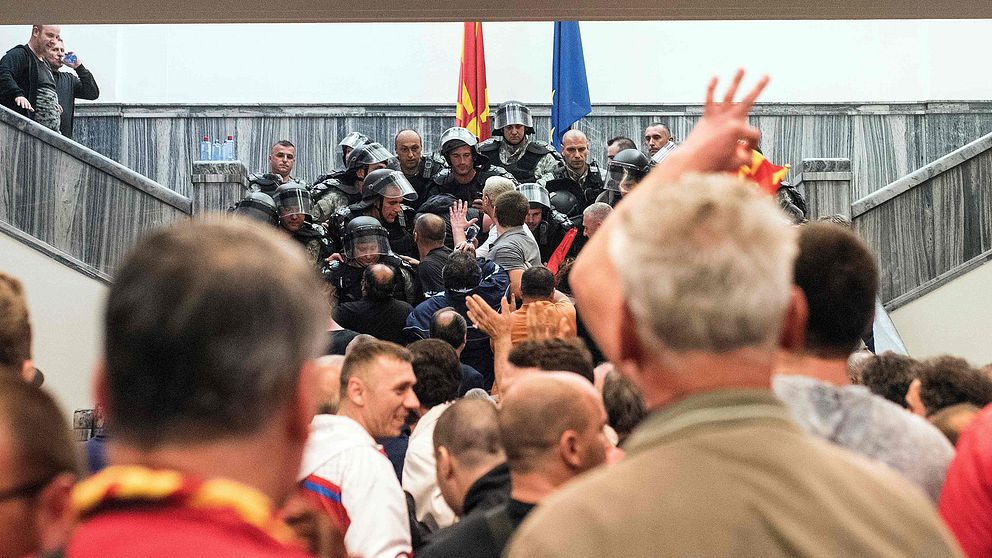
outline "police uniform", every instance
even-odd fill
[[[318,223],[325,223],[334,215],[337,210],[361,201],[361,194],[358,190],[354,173],[345,171],[334,173],[320,177],[310,190],[313,203],[311,214]]]
[[[550,172],[539,178],[538,183],[546,188],[549,193],[560,191],[566,191],[572,194],[580,203],[580,207],[577,208],[578,214],[595,201],[597,197],[606,188],[602,170],[594,160],[587,165],[587,171],[584,175],[578,176],[564,163],[558,165]]]
[[[514,180],[514,176],[502,167],[486,163],[475,166],[476,174],[468,183],[464,184],[457,182],[454,175],[450,169],[443,169],[435,176],[433,183],[428,191],[427,198],[437,195],[446,194],[469,203],[476,199],[481,199],[486,180],[491,177],[498,176]]]
[[[550,215],[541,221],[532,233],[539,247],[541,256],[541,261],[546,263],[564,238],[570,229],[575,227],[568,218],[559,212],[552,210]]]
[[[477,145],[477,151],[494,163],[498,163],[520,183],[535,182],[536,178],[553,170],[562,160],[560,154],[547,142],[532,139],[525,137],[519,145],[511,146],[501,137],[492,137]]]
[[[248,176],[248,184],[247,189],[251,192],[261,192],[273,197],[277,188],[283,184],[281,176],[273,173],[253,173]],[[294,182],[306,187],[305,182],[296,177],[290,176],[287,183]]]
[[[365,268],[336,261],[328,265],[324,278],[333,285],[336,291],[338,303],[355,302],[362,299],[362,278]],[[404,261],[394,255],[381,255],[377,263],[390,265],[397,273],[393,298],[404,301],[415,307],[424,297],[419,293],[414,280],[415,273],[412,267]]]
[[[415,190],[418,195],[417,199],[409,203],[413,209],[417,209],[424,201],[436,175],[447,167],[446,163],[443,158],[433,152],[432,154],[422,156],[420,165],[417,171],[414,175],[406,177]]]
[[[394,253],[415,258],[419,255],[412,234],[413,225],[416,214],[415,209],[403,204],[401,215],[392,223],[384,222],[380,219],[376,218],[386,230],[390,248]],[[337,210],[329,224],[331,232],[331,236],[335,238],[336,245],[340,246],[347,223],[352,219],[359,216],[372,216],[374,207],[366,200]]]
[[[309,260],[313,262],[319,272],[325,267],[325,260],[329,257],[336,251],[335,246],[328,237],[326,230],[323,226],[312,223],[308,218],[301,226],[298,230],[292,233],[292,238],[303,246],[308,255]]]

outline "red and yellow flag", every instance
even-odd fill
[[[490,137],[489,111],[482,23],[465,21],[456,112],[456,126],[467,128],[482,141]]]
[[[763,190],[773,195],[776,194],[781,183],[789,172],[789,165],[781,166],[774,165],[756,150],[752,150],[752,160],[750,165],[742,165],[739,171],[739,176],[750,180],[754,182]]]

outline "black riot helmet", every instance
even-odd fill
[[[405,201],[415,201],[419,195],[402,172],[387,168],[374,170],[367,175],[363,184],[363,199],[369,199],[375,196],[386,198],[401,198]]]
[[[278,187],[273,196],[280,217],[298,214],[310,214],[312,203],[309,191],[300,184],[295,182],[289,182]]]
[[[380,257],[391,253],[386,230],[376,218],[367,216],[359,216],[350,220],[345,227],[343,238],[345,257],[348,262],[357,263],[364,268],[378,261]]]
[[[341,149],[342,153],[342,162],[347,168],[347,159],[351,151],[371,142],[370,138],[359,132],[351,132],[344,137],[338,145]]]
[[[276,204],[270,195],[260,192],[251,192],[235,206],[232,212],[260,222],[265,222],[273,225],[277,225],[279,220],[279,213]]]
[[[583,206],[579,199],[571,192],[566,190],[560,190],[550,193],[550,202],[553,209],[571,219],[574,219],[582,216]]]
[[[541,206],[544,210],[549,211],[552,209],[552,203],[546,188],[536,183],[526,183],[518,185],[517,190],[525,196],[531,206],[537,205]]]
[[[651,167],[651,161],[645,154],[636,149],[626,149],[619,152],[608,164],[608,174],[605,189],[623,194],[627,193],[647,174]]]
[[[526,134],[531,134],[535,133],[532,116],[529,108],[523,104],[517,101],[505,101],[498,109],[495,114],[493,121],[493,135],[503,136],[502,128],[509,125],[519,124],[525,127]]]
[[[380,163],[385,164],[389,168],[396,168],[398,171],[398,163],[393,155],[387,149],[377,142],[371,142],[360,146],[351,152],[347,159],[347,170],[353,172],[361,168],[367,168],[367,166]]]

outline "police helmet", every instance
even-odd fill
[[[464,146],[469,146],[472,150],[473,154],[475,154],[478,141],[477,137],[473,133],[467,129],[462,127],[453,127],[444,131],[440,139],[440,152],[447,160],[447,155],[454,149]]]
[[[525,196],[530,204],[537,204],[550,211],[552,207],[551,200],[548,192],[546,188],[536,183],[525,183],[518,186],[517,190]]]
[[[289,182],[279,186],[273,195],[280,217],[284,216],[300,214],[309,214],[312,206],[312,201],[309,191],[300,184],[295,182]]]
[[[647,174],[651,167],[651,161],[645,154],[636,149],[626,149],[619,152],[609,163],[607,168],[608,174],[605,189],[624,194],[633,188]]]
[[[553,209],[570,218],[574,218],[581,215],[584,208],[579,200],[573,193],[566,190],[561,190],[550,193],[550,202]]]
[[[271,196],[261,192],[250,192],[246,197],[237,204],[233,210],[233,213],[241,215],[257,221],[264,222],[274,225],[278,224],[279,218],[279,213],[276,205]]]
[[[390,162],[395,157],[387,149],[377,142],[367,143],[356,148],[350,153],[347,159],[347,170],[354,170],[362,168],[368,165],[383,163],[388,167]]]
[[[523,125],[527,134],[533,134],[535,131],[533,123],[533,119],[529,108],[518,101],[507,101],[501,105],[495,114],[493,121],[493,135],[503,136],[502,128],[509,125]]]
[[[349,152],[371,142],[369,137],[359,132],[351,132],[344,137],[338,144],[342,151],[342,161],[347,167],[347,160]]]
[[[360,258],[367,258],[371,256],[377,256],[376,260],[380,257],[391,253],[386,230],[377,219],[369,216],[359,216],[350,220],[345,226],[343,238],[345,256],[346,260],[364,263]]]
[[[386,198],[401,198],[405,201],[415,201],[419,195],[402,172],[386,168],[373,171],[366,176],[363,185],[363,198],[370,198],[377,195]]]

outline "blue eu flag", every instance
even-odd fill
[[[579,22],[554,22],[554,45],[552,87],[551,140],[556,150],[561,148],[562,136],[576,122],[591,112],[591,106],[579,26]]]

